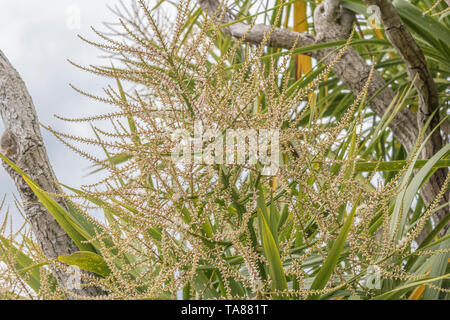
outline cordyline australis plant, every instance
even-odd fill
[[[91,123],[96,139],[79,137],[49,129],[67,146],[93,162],[97,171],[104,170],[109,174],[98,183],[77,189],[65,186],[71,193],[65,196],[70,211],[63,210],[51,197],[36,186],[39,198],[80,248],[79,253],[49,261],[29,237],[23,234],[20,243],[12,237],[1,237],[2,255],[7,267],[0,280],[15,287],[3,296],[20,295],[27,298],[63,298],[64,294],[47,268],[49,264],[63,268],[73,264],[96,275],[80,274],[88,285],[103,286],[111,299],[352,299],[421,297],[425,289],[430,296],[449,293],[441,281],[446,277],[447,237],[435,240],[436,231],[418,247],[412,244],[436,208],[445,189],[429,207],[412,210],[412,205],[421,185],[449,151],[448,145],[428,161],[416,161],[427,137],[419,140],[408,160],[402,163],[362,161],[379,137],[366,135],[364,118],[366,97],[372,74],[359,95],[347,105],[339,118],[319,112],[315,90],[346,50],[351,41],[336,49],[337,57],[326,67],[318,67],[298,80],[292,49],[267,53],[267,39],[260,45],[246,45],[243,40],[231,40],[223,36],[212,19],[197,20],[189,2],[181,2],[177,7],[176,24],[157,23],[152,10],[142,0],[134,18],[120,20],[121,37],[97,32],[103,42],[86,41],[111,54],[117,65],[78,67],[113,80],[115,84],[104,89],[105,97],[95,96],[78,89],[83,94],[114,106],[116,110],[111,113],[65,121]],[[174,151],[180,143],[172,134],[182,130],[192,144],[208,150],[231,129],[243,132],[277,131],[278,137],[277,169],[267,174],[261,157],[251,158],[247,152],[243,163],[230,163],[219,159],[220,149],[215,149],[216,160],[208,163],[197,150],[183,154],[185,162],[174,162]],[[76,143],[96,145],[104,150],[107,159],[99,159],[83,151]],[[392,101],[391,109],[395,114],[404,104],[411,87]],[[388,181],[376,183],[378,170],[399,172]],[[107,221],[103,224],[91,217],[90,211],[101,209]],[[238,137],[235,144],[250,147],[251,139]],[[110,120],[113,130],[102,128],[103,120]],[[216,133],[200,140],[207,130],[212,130]],[[379,124],[379,130],[385,126],[388,116]],[[280,18],[279,10],[274,16],[275,25]],[[444,270],[431,268],[440,263]],[[133,84],[129,90],[121,85]]]

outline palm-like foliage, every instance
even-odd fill
[[[437,167],[449,166],[449,144],[429,160],[418,159],[427,136],[420,136],[414,151],[408,155],[386,126],[401,108],[417,109],[416,98],[402,62],[380,31],[369,28],[364,16],[359,17],[359,28],[346,43],[323,44],[292,50],[280,50],[262,46],[252,46],[226,36],[190,1],[177,4],[177,17],[171,26],[166,19],[163,26],[155,20],[156,8],[142,3],[131,12],[116,12],[122,19],[119,25],[109,25],[111,34],[97,33],[102,39],[101,43],[89,42],[108,52],[116,60],[113,65],[81,68],[113,80],[115,88],[107,86],[104,97],[89,96],[117,107],[117,111],[96,117],[63,120],[93,122],[94,138],[77,137],[51,130],[66,145],[93,161],[97,170],[107,170],[108,176],[96,184],[78,189],[66,187],[70,194],[66,196],[70,210],[66,211],[23,174],[35,193],[82,251],[76,255],[58,257],[59,262],[46,259],[27,236],[16,242],[13,237],[1,238],[2,257],[9,267],[5,280],[23,284],[20,293],[33,291],[41,297],[62,296],[46,265],[76,265],[99,276],[91,282],[106,287],[113,298],[149,299],[182,297],[186,299],[223,298],[354,299],[448,298],[448,236],[437,236],[448,221],[433,227],[429,219],[438,206],[439,199],[426,207],[419,194],[420,187]],[[180,129],[188,130],[191,141],[199,140],[194,128],[195,123],[217,130],[218,136],[226,129],[261,130],[275,128],[279,130],[281,167],[275,176],[262,175],[262,162],[234,165],[195,163],[175,164],[169,160],[175,143],[169,134]],[[319,63],[300,78],[295,54],[337,45],[341,55],[351,44],[381,72],[397,95],[385,117],[379,119],[367,107],[367,87],[357,96],[351,95],[329,69]],[[424,21],[416,18],[432,5],[425,0],[410,4],[397,0],[396,7],[414,34],[428,59],[444,106],[447,102],[448,56],[448,18],[427,16]],[[258,2],[236,1],[232,8],[239,20],[251,23],[256,18],[276,26],[290,26],[290,15],[294,11],[293,2],[277,1],[272,7],[260,8]],[[105,151],[106,159],[97,159],[79,149],[77,142],[97,145]],[[346,1],[345,6],[363,15],[367,12],[361,1]],[[107,223],[99,223],[88,214],[93,208],[102,210]],[[432,232],[418,247],[413,240],[424,227]],[[113,131],[101,127],[101,120],[111,120]],[[447,109],[440,108],[445,122]],[[442,2],[434,10],[445,10]],[[448,176],[440,197],[450,181]],[[312,10],[316,4],[312,1],[307,3]],[[370,283],[375,277],[380,286]],[[134,84],[128,89],[122,86],[128,83]]]

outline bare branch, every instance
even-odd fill
[[[242,22],[233,22],[234,19],[229,11],[224,12],[225,9],[218,0],[198,0],[199,3],[202,8],[218,25],[227,25],[221,29],[226,34],[234,37],[240,39],[245,36],[244,41],[253,44],[262,44],[265,39],[268,46],[279,48],[291,49],[297,41],[297,47],[301,47],[315,44],[315,38],[313,35],[306,33],[299,33],[291,30],[273,27],[262,24],[257,24],[252,27]],[[312,52],[308,55],[315,56],[315,52]]]

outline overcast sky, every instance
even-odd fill
[[[106,4],[114,5],[117,0],[1,0],[0,5],[0,48],[18,71],[22,77],[33,99],[39,119],[43,123],[57,130],[84,136],[90,135],[88,127],[80,125],[70,125],[53,117],[54,114],[69,117],[84,116],[109,111],[110,107],[82,96],[69,87],[69,83],[90,92],[99,93],[106,81],[76,68],[66,62],[68,58],[82,65],[100,63],[100,51],[81,41],[76,34],[81,34],[91,39],[97,39],[91,30],[90,25],[102,29],[102,21],[115,21],[115,17],[106,9]],[[87,172],[89,162],[68,149],[48,132],[42,130],[49,157],[58,178],[63,183],[76,187],[93,181],[96,177],[83,177]],[[0,166],[0,195],[7,194],[7,203],[13,204],[12,192],[16,191],[11,179]],[[3,123],[0,123],[0,132],[3,132]],[[79,19],[76,18],[79,11]]]

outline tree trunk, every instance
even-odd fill
[[[408,75],[411,81],[413,81],[418,95],[418,109],[416,120],[420,129],[424,128],[427,121],[432,116],[429,127],[425,131],[426,135],[430,134],[432,130],[438,126],[440,121],[439,110],[439,98],[437,88],[432,75],[429,69],[425,56],[413,37],[404,24],[391,2],[387,0],[365,0],[367,5],[377,5],[380,9],[380,16],[388,39],[402,58],[405,64]],[[427,205],[431,204],[444,186],[448,170],[447,168],[440,168],[434,173],[424,185],[421,190],[421,195]],[[427,143],[422,153],[423,159],[429,159],[443,147],[443,139],[441,135],[441,128],[437,128],[433,133]],[[450,204],[443,207],[434,214],[434,221],[436,225],[443,221],[446,216],[450,211]],[[442,205],[449,202],[449,194],[445,192],[438,205]],[[416,240],[420,244],[428,234],[425,228]],[[449,225],[442,229],[441,236],[445,235]]]
[[[4,122],[5,130],[0,141],[0,151],[29,175],[43,190],[53,193],[59,193],[60,189],[56,183],[56,178],[49,161],[38,124],[38,120],[32,100],[21,77],[0,50],[0,114]],[[50,258],[55,258],[60,255],[71,254],[80,250],[51,215],[39,201],[25,181],[6,163],[2,162],[6,170],[14,181],[23,203],[25,214],[30,223],[36,239],[46,256]],[[86,297],[104,295],[104,291],[98,287],[89,286],[68,291],[77,295]],[[70,274],[57,267],[53,267],[54,273],[60,285],[65,289],[69,283]],[[63,207],[67,208],[64,200],[60,198],[55,200]],[[73,295],[67,294],[68,299],[75,299]]]

